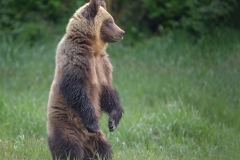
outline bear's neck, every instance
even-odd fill
[[[102,55],[106,55],[106,49],[108,45],[109,44],[102,41],[99,38],[95,37],[91,37],[93,38],[87,37],[87,39],[84,35],[80,34],[76,34],[76,33],[74,34],[66,34],[65,37],[66,35],[66,40],[68,40],[76,42],[76,44],[81,46],[83,44],[85,46],[87,45],[90,49],[89,51],[95,56]]]
[[[104,42],[99,40],[95,40],[91,45],[92,48],[95,56],[101,55],[105,55],[106,53],[106,49],[108,44]]]

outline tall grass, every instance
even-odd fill
[[[193,42],[190,36],[185,33],[177,32],[161,38],[157,37],[142,41],[129,46],[121,42],[109,45],[108,52],[114,67],[114,84],[119,92],[125,112],[122,120],[114,133],[108,132],[106,115],[100,120],[100,126],[113,146],[114,152],[114,159],[118,160],[127,159],[145,160],[160,159],[223,159],[238,159],[240,155],[240,119],[239,115],[240,111],[240,32],[226,29],[217,31],[211,35],[203,37]],[[46,111],[49,88],[53,77],[55,50],[59,37],[32,43],[15,40],[10,37],[1,37],[0,50],[0,125],[0,156],[7,160],[18,159],[50,159],[50,154],[47,147],[46,140],[47,133],[46,126]]]

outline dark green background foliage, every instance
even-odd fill
[[[130,33],[139,37],[151,34],[156,34],[161,35],[168,32],[173,29],[183,29],[195,34],[201,34],[210,31],[216,27],[226,27],[224,26],[239,28],[240,24],[239,23],[240,19],[239,17],[240,3],[236,0],[155,0],[138,0],[134,1],[124,0],[106,0],[108,6],[111,10],[111,13],[119,25]],[[17,35],[19,34],[28,39],[35,39],[44,34],[49,33],[63,32],[64,28],[69,18],[77,8],[89,0],[30,0],[26,1],[22,0],[1,0],[0,3],[1,8],[0,13],[1,14],[0,25],[1,33],[6,32]]]
[[[144,0],[145,5],[149,11],[149,16],[148,14],[149,19],[157,22],[158,19],[162,20],[158,23],[167,27],[176,27],[180,26],[186,28],[198,31],[204,30],[204,27],[210,27],[218,25],[224,24],[228,18],[229,13],[234,9],[232,4],[235,4],[235,0],[231,0],[227,1],[223,0],[184,0],[180,1],[172,0],[168,1],[164,0],[158,0],[153,2],[147,1],[149,0]],[[155,10],[151,10],[152,7]],[[157,9],[161,7],[163,9]]]
[[[116,4],[114,10],[118,12],[115,14],[122,18],[120,22],[127,24],[131,31],[135,32],[144,31],[149,31],[161,34],[175,28],[182,28],[194,33],[203,33],[213,29],[213,28],[221,26],[236,26],[240,19],[236,16],[240,9],[239,4],[236,0],[183,0],[149,0],[127,1],[128,0],[120,1],[120,0],[115,2]],[[131,18],[131,21],[127,20]]]
[[[44,34],[47,33],[55,32],[57,26],[62,23],[66,23],[70,16],[77,8],[77,6],[80,6],[85,2],[77,0],[27,0],[29,1],[21,0],[1,0],[0,3],[1,8],[0,11],[1,18],[0,21],[0,27],[1,31],[9,34],[18,35],[20,34],[24,38],[31,39],[35,39]]]

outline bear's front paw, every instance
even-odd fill
[[[119,110],[121,111],[113,110],[109,115],[109,122],[108,120],[109,131],[112,132],[115,130],[122,116],[122,112],[124,111]]]
[[[111,118],[110,117],[108,125],[109,127],[109,131],[112,132],[116,129],[115,121]]]
[[[88,132],[92,133],[96,133],[99,134],[100,132],[99,128],[97,123],[94,123],[90,125],[86,125],[86,130],[87,128]]]

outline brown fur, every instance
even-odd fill
[[[110,14],[105,10],[103,1],[92,0],[91,2],[78,9],[69,22],[67,26],[66,33],[58,45],[56,55],[56,65],[54,79],[51,86],[48,105],[48,127],[49,133],[48,142],[53,158],[57,158],[64,159],[68,156],[72,159],[97,158],[96,153],[101,154],[99,158],[106,159],[111,159],[111,146],[109,145],[105,136],[100,130],[92,133],[88,131],[82,122],[82,119],[74,108],[68,105],[61,88],[62,79],[67,75],[75,74],[76,70],[80,70],[83,81],[81,85],[86,89],[86,93],[94,107],[94,109],[97,119],[101,117],[103,109],[106,113],[108,110],[101,108],[100,102],[103,85],[110,90],[114,90],[112,83],[112,71],[113,69],[106,52],[107,42],[102,37],[105,33],[107,29],[104,29],[104,24],[109,19],[113,20]],[[116,41],[122,38],[120,34],[122,30],[114,24],[113,29],[114,29],[108,41],[112,42],[111,38]],[[92,7],[98,7],[96,12],[91,10],[93,10],[91,5],[95,5]],[[120,109],[120,118],[123,111],[119,105]],[[100,4],[104,7],[96,6]],[[70,152],[65,154],[61,152]],[[105,37],[109,37],[109,35],[105,35]],[[109,115],[112,113],[109,111]]]

